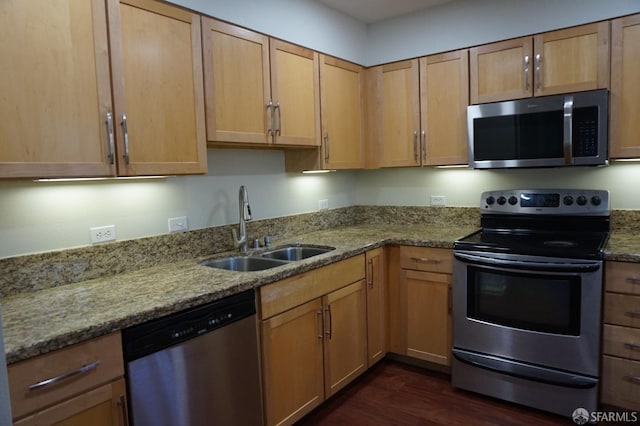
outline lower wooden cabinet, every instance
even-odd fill
[[[118,332],[84,342],[13,364],[8,367],[8,373],[12,412],[15,425],[68,425],[115,426],[128,424],[121,338]]]
[[[368,366],[371,366],[383,358],[387,352],[387,316],[386,258],[384,248],[377,248],[366,253],[366,297],[367,319],[367,350]]]
[[[452,250],[439,248],[404,246],[391,248],[389,252],[389,329],[390,351],[411,357],[446,366],[451,366],[452,323],[451,313],[452,269]]]
[[[266,424],[271,425],[288,425],[293,424],[364,371],[367,367],[367,335],[365,263],[364,254],[262,287],[258,291],[261,328],[262,362]]]
[[[640,410],[640,264],[621,262],[605,262],[605,281],[603,345],[602,378],[602,392],[601,397],[603,403],[631,410]]]

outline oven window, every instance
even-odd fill
[[[532,275],[482,269],[468,266],[467,317],[513,328],[558,334],[580,336],[580,313],[581,289],[579,276],[568,276],[537,274]]]

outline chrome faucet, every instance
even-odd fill
[[[249,203],[247,188],[243,185],[239,188],[239,228],[237,233],[235,227],[232,231],[235,244],[240,250],[241,252],[246,253],[248,248],[248,244],[246,232],[246,221],[251,221],[251,211]]]

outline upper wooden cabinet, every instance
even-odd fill
[[[285,154],[285,167],[287,172],[298,172],[308,170],[323,170],[356,169],[364,168],[365,162],[364,127],[365,123],[364,110],[365,72],[363,67],[349,62],[320,54],[320,76],[321,120],[322,136],[321,149],[317,150],[302,149],[298,150],[288,150]]]
[[[278,40],[203,16],[203,39],[207,126],[207,139],[214,144],[266,144],[302,146],[319,146],[320,133],[319,57],[317,52]]]
[[[610,117],[611,125],[610,158],[640,158],[640,142],[638,138],[640,131],[640,86],[640,21],[640,14],[617,19],[612,22],[611,82]]]
[[[605,88],[609,87],[609,23],[605,21],[511,40],[481,46],[470,49],[470,97],[473,104],[556,94]]]
[[[110,0],[106,3],[97,0],[84,2],[65,0],[52,5],[30,0],[3,2],[0,17],[0,54],[4,59],[1,65],[0,90],[4,99],[0,106],[0,177],[74,177],[206,173],[206,149],[199,16],[182,9],[147,0],[121,2]]]
[[[2,1],[0,9],[0,91],[2,98],[0,105],[0,177],[106,176],[115,174],[115,166],[109,162],[109,141],[106,117],[112,111],[106,16],[104,1],[85,1],[63,0],[56,2],[43,2],[35,0]]]
[[[466,109],[469,102],[468,75],[468,50],[461,50],[377,67],[375,73],[371,74],[378,82],[374,85],[370,84],[370,90],[375,93],[372,101],[376,102],[377,107],[369,117],[374,123],[369,129],[372,139],[379,144],[374,148],[379,154],[378,158],[370,162],[375,166],[388,167],[467,164]]]
[[[420,58],[420,68],[422,160],[422,165],[459,165],[468,163],[466,110],[469,103],[469,90],[468,53],[466,49],[447,53]]]
[[[150,0],[109,0],[108,9],[113,78],[118,175],[193,174],[207,172],[203,89],[200,16],[186,10]]]

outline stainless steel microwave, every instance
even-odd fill
[[[550,167],[580,165],[606,165],[608,161],[608,93],[606,89],[469,106],[467,111],[469,155],[469,165],[474,168]]]

